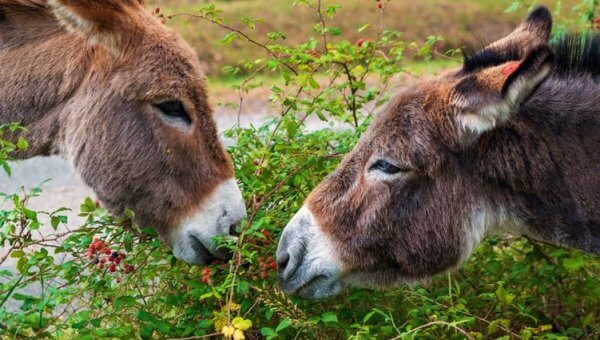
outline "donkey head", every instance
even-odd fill
[[[119,214],[126,209],[133,210],[140,225],[153,227],[164,241],[171,244],[175,256],[189,263],[205,264],[215,257],[224,258],[228,253],[216,247],[213,237],[232,233],[236,225],[245,215],[245,206],[234,177],[232,161],[220,143],[207,97],[205,80],[196,53],[177,34],[163,25],[146,11],[138,0],[48,0],[53,13],[74,38],[76,45],[67,48],[81,49],[80,67],[84,63],[86,74],[79,87],[66,102],[60,112],[61,122],[59,149],[71,162],[84,181],[94,189],[100,201],[113,212]]]
[[[509,36],[466,58],[463,68],[407,89],[393,99],[387,108],[377,116],[351,153],[346,156],[339,168],[312,192],[301,209],[284,229],[277,253],[282,287],[286,292],[308,298],[321,298],[337,294],[346,286],[365,287],[386,287],[399,283],[420,280],[454,267],[467,257],[489,229],[497,226],[512,227],[515,223],[502,207],[495,204],[485,184],[477,182],[475,167],[465,168],[464,163],[475,158],[476,144],[483,142],[481,137],[488,131],[499,128],[544,79],[551,68],[552,54],[546,44],[550,34],[551,18],[547,8],[538,8]]]

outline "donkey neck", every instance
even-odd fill
[[[486,136],[478,146],[478,162],[477,167],[487,183],[491,183],[494,189],[489,199],[500,205],[514,207],[514,212],[524,225],[525,232],[540,240],[593,252],[600,253],[600,82],[587,75],[569,77],[552,76],[545,81],[531,98],[512,117],[510,123]]]
[[[28,129],[27,137],[30,147],[28,151],[15,155],[20,158],[26,158],[38,155],[46,155],[58,152],[58,139],[61,129],[60,111],[63,105],[77,90],[88,72],[89,66],[88,48],[82,39],[65,31],[45,8],[26,8],[15,6],[1,7],[0,26],[0,124],[17,122]]]

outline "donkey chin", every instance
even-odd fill
[[[321,299],[337,295],[346,287],[342,274],[342,265],[337,261],[333,251],[333,244],[315,223],[311,212],[307,207],[303,207],[286,226],[280,240],[277,251],[277,258],[279,269],[279,277],[282,289],[288,294],[297,295],[306,299]]]
[[[235,233],[235,229],[241,220],[246,217],[246,211],[242,195],[234,179],[230,179],[219,185],[216,189],[205,201],[199,212],[183,220],[170,240],[174,256],[179,259],[191,264],[202,265],[207,264],[216,259],[227,260],[231,257],[229,250],[216,246],[215,237],[231,235]]]

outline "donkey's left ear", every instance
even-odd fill
[[[139,15],[144,13],[143,0],[47,0],[58,20],[69,30],[84,37],[91,43],[103,45],[115,55],[122,55],[129,45],[137,40],[136,33],[138,24],[145,19]]]
[[[510,115],[518,110],[520,106],[535,90],[538,85],[544,80],[551,70],[554,58],[551,50],[546,44],[533,50],[521,61],[513,61],[497,66],[484,69],[469,75],[460,81],[454,89],[451,101],[462,142],[468,143],[484,132],[491,130],[509,119]]]

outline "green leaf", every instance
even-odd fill
[[[265,328],[261,328],[261,335],[262,335],[268,338],[272,338],[277,337],[277,332],[274,330],[268,327],[263,327]]]
[[[583,267],[584,267],[585,263],[586,262],[584,257],[578,256],[580,257],[567,258],[563,259],[563,264],[566,270],[570,272],[573,272],[578,270]]]
[[[51,219],[51,225],[52,229],[56,231],[58,226],[59,225],[61,221],[59,217],[55,216],[52,216]]]
[[[114,305],[115,309],[120,310],[126,307],[130,307],[134,306],[138,303],[137,302],[135,298],[131,296],[121,296],[114,301]]]
[[[17,250],[13,251],[10,255],[11,258],[20,258],[24,256],[25,256],[25,254],[24,252],[19,250]]]
[[[231,44],[236,37],[237,37],[237,33],[235,32],[231,32],[227,34],[226,34],[222,40],[221,39],[221,44],[225,46]]]
[[[19,150],[24,150],[28,148],[29,147],[28,143],[24,138],[20,137],[19,138],[16,145]]]
[[[323,313],[321,317],[322,321],[326,323],[333,322],[338,322],[338,319],[335,313],[329,312],[325,312],[327,313]]]
[[[293,321],[289,318],[284,318],[286,319],[282,320],[276,328],[275,332],[278,333],[287,328],[291,326],[292,322]]]

